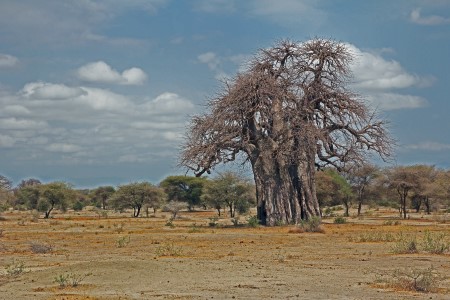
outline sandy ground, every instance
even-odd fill
[[[372,233],[416,235],[420,237],[427,231],[445,233],[447,241],[450,237],[450,223],[438,222],[436,218],[422,218],[418,215],[398,225],[386,225],[387,214],[379,212],[360,218],[349,218],[346,224],[333,224],[333,219],[325,220],[324,233],[291,233],[293,226],[266,228],[233,227],[227,217],[218,221],[224,226],[212,227],[208,225],[214,212],[185,212],[173,223],[175,227],[165,226],[168,216],[158,212],[155,217],[134,219],[123,215],[116,215],[110,212],[108,218],[100,218],[93,212],[86,211],[81,213],[55,213],[54,218],[49,220],[33,220],[30,214],[25,212],[5,212],[0,224],[0,299],[63,299],[67,300],[84,299],[313,299],[450,299],[450,254],[432,254],[422,251],[415,254],[394,254],[391,249],[396,242],[357,242],[359,236]],[[402,290],[377,283],[378,274],[394,274],[396,269],[407,271],[413,269],[424,270],[431,267],[442,276],[436,292],[422,293]],[[72,287],[68,277],[68,286],[61,288],[54,278],[69,275],[80,281],[78,286]],[[32,253],[31,243],[53,247],[46,253]],[[23,270],[16,276],[11,276],[11,270],[23,264]]]

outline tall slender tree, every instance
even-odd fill
[[[208,103],[209,112],[192,119],[182,152],[180,164],[194,171],[197,176],[209,171],[219,164],[233,161],[240,155],[251,164],[256,187],[257,201],[257,215],[262,224],[271,226],[281,223],[296,223],[320,214],[315,187],[315,169],[329,165],[342,169],[349,162],[364,161],[368,149],[385,157],[390,155],[390,140],[385,129],[385,122],[377,118],[358,96],[347,89],[351,74],[349,64],[353,56],[344,43],[323,39],[314,39],[303,43],[296,43],[285,40],[268,49],[260,50],[249,63],[246,71],[237,75],[235,79],[226,83],[223,92]]]

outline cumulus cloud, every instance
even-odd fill
[[[22,92],[26,97],[38,99],[48,99],[53,100],[74,98],[86,94],[86,92],[82,88],[76,87],[69,87],[65,85],[61,84],[57,84],[41,82],[34,82],[26,84],[22,90]]]
[[[142,69],[134,67],[123,71],[124,72],[120,73],[103,61],[99,61],[87,64],[79,68],[76,73],[79,78],[84,81],[91,82],[109,83],[127,85],[142,85],[147,79],[147,75]]]
[[[366,89],[377,90],[400,89],[417,85],[426,85],[429,83],[429,79],[420,77],[417,75],[411,74],[404,70],[400,63],[394,60],[387,60],[380,55],[360,50],[360,49],[353,45],[347,44],[348,48],[355,58],[351,65],[351,69],[355,78],[354,86],[357,88]]]
[[[450,24],[450,17],[444,17],[436,15],[424,16],[421,15],[421,10],[420,8],[416,8],[411,12],[410,17],[410,21],[417,24],[422,25],[429,25],[427,26],[437,25]]]
[[[366,98],[372,106],[382,110],[412,109],[419,108],[427,105],[428,101],[421,97],[410,95],[405,95],[394,93],[371,93],[366,96]]]
[[[179,96],[178,94],[166,92],[158,96],[154,99],[142,105],[148,112],[162,114],[171,114],[192,111],[194,105],[190,101]]]
[[[422,97],[399,93],[400,90],[412,87],[425,87],[430,86],[433,82],[435,78],[419,76],[406,71],[398,61],[386,59],[381,55],[387,51],[364,51],[351,44],[347,44],[347,47],[352,54],[354,58],[350,65],[350,68],[353,74],[353,78],[352,87],[364,96],[372,106],[382,110],[387,110],[410,109],[419,108],[427,105],[428,101]]]
[[[16,148],[24,154],[18,156],[22,159],[51,159],[56,162],[59,158],[63,163],[97,162],[116,163],[119,159],[123,162],[147,162],[160,156],[162,152],[171,152],[166,149],[175,149],[185,128],[188,114],[193,113],[195,108],[191,101],[175,93],[166,92],[151,98],[124,95],[104,89],[81,86],[74,86],[45,82],[29,82],[19,91],[13,94],[0,88],[0,102],[4,108],[0,112],[0,147]]]
[[[216,53],[212,52],[206,52],[206,53],[199,54],[197,58],[199,62],[207,65],[209,69],[215,73],[215,78],[218,80],[222,80],[230,77],[222,68],[222,60]]]
[[[8,67],[12,67],[18,64],[19,61],[18,58],[15,57],[7,54],[1,54],[0,52],[0,68]]]

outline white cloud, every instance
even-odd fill
[[[46,99],[50,100],[67,99],[74,98],[86,94],[86,92],[82,88],[76,87],[69,87],[65,85],[41,82],[32,82],[34,83],[29,83],[25,85],[22,91],[25,96],[37,99]]]
[[[141,85],[147,80],[147,76],[145,72],[139,68],[134,67],[123,71],[121,74],[103,61],[98,61],[91,63],[87,64],[79,68],[76,73],[78,77],[82,80],[89,82],[112,83],[116,84],[129,85]]]
[[[6,148],[14,146],[15,142],[16,142],[15,139],[7,135],[4,135],[0,134],[0,148],[4,147],[5,148]]]
[[[409,95],[405,95],[394,93],[372,93],[366,95],[366,98],[371,105],[372,106],[382,110],[412,109],[423,107],[428,104],[427,100],[421,97]]]
[[[353,56],[353,60],[349,66],[353,74],[353,80],[352,87],[366,98],[371,105],[379,109],[384,110],[410,109],[419,108],[427,105],[428,101],[422,97],[394,92],[395,91],[412,87],[426,87],[431,85],[434,80],[432,77],[425,77],[410,73],[404,69],[398,61],[385,59],[382,55],[384,53],[391,53],[393,50],[371,51],[364,51],[351,44],[347,44],[348,49]]]
[[[207,52],[197,56],[198,61],[207,65],[209,69],[215,73],[215,78],[218,80],[223,80],[231,77],[222,69],[222,58],[218,57],[216,53],[212,52]]]
[[[18,64],[19,60],[15,57],[7,54],[1,54],[0,52],[0,68],[7,67],[12,67]]]
[[[163,114],[186,113],[193,110],[194,106],[189,100],[185,99],[174,93],[170,93],[166,92],[158,96],[153,100],[146,103],[141,106],[146,112],[153,114]]]
[[[5,106],[0,112],[0,116],[26,116],[31,114],[31,111],[27,108],[23,106],[19,105],[7,105],[9,106]]]
[[[418,150],[433,151],[437,152],[438,151],[446,151],[450,150],[450,144],[445,144],[437,142],[426,141],[418,144],[414,144],[406,146],[406,148],[414,150]]]
[[[4,108],[0,112],[0,146],[12,148],[22,153],[23,159],[31,158],[44,160],[46,157],[54,162],[69,164],[92,162],[115,163],[121,158],[121,162],[148,162],[164,152],[174,154],[171,149],[175,149],[184,131],[188,115],[194,112],[194,106],[191,101],[175,93],[166,92],[152,98],[147,98],[136,96],[131,97],[104,89],[80,86],[70,87],[65,85],[45,82],[32,82],[25,85],[23,89],[14,94],[0,88],[0,102]]]
[[[10,118],[6,118],[0,119],[0,129],[3,130],[15,130],[32,129],[34,130],[39,129],[46,128],[48,125],[46,121],[42,120],[38,121],[27,119],[18,119],[14,117]]]
[[[207,64],[210,69],[214,71],[217,70],[217,69],[220,64],[220,60],[214,52],[208,52],[198,55],[198,60],[202,63]]]
[[[417,75],[411,74],[404,70],[400,63],[394,60],[386,60],[381,55],[363,51],[351,44],[347,44],[348,48],[353,55],[354,59],[350,66],[355,79],[354,86],[359,89],[370,90],[379,90],[400,89],[413,86],[425,85],[429,84],[430,79],[418,77]]]
[[[77,152],[81,150],[82,149],[80,146],[72,144],[66,143],[52,143],[46,147],[47,150],[51,152],[71,153]]]
[[[2,0],[0,12],[0,26],[7,36],[13,36],[24,45],[48,43],[54,47],[57,45],[78,44],[86,40],[86,33],[94,33],[100,29],[103,25],[113,21],[117,17],[131,9],[137,9],[152,14],[156,14],[159,8],[165,6],[168,0],[108,0],[58,1],[51,0],[29,1]],[[100,42],[107,42],[117,39],[106,37]]]
[[[418,8],[412,11],[410,15],[410,21],[417,24],[424,25],[437,25],[450,24],[450,17],[445,17],[434,15],[426,16],[422,16],[421,14],[421,10],[422,9]]]

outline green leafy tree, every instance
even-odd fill
[[[72,202],[75,198],[75,194],[70,184],[63,182],[54,182],[46,184],[40,185],[40,195],[39,200],[37,206],[38,210],[45,213],[45,219],[49,218],[51,213],[53,209],[58,208],[64,211],[67,209],[68,204]]]
[[[169,201],[177,201],[186,202],[190,211],[195,207],[193,206],[201,205],[201,197],[206,180],[206,178],[199,177],[185,176],[169,176],[162,181],[160,185],[166,193]]]
[[[139,183],[132,183],[125,185],[120,186],[113,196],[112,195],[111,201],[116,208],[122,210],[128,208],[133,208],[133,217],[139,217],[141,211],[145,204],[150,207],[160,207],[165,200],[166,196],[164,190],[159,187],[155,186],[148,182],[143,182]]]
[[[357,213],[358,217],[361,213],[364,201],[370,193],[370,189],[375,180],[379,175],[379,170],[376,166],[369,164],[362,164],[364,165],[359,165],[352,168],[345,174],[349,182],[356,194],[357,203],[358,203]]]
[[[399,211],[400,215],[405,219],[407,218],[407,209],[408,197],[413,193],[415,188],[417,188],[417,183],[420,179],[416,176],[419,174],[415,171],[413,166],[397,166],[387,170],[387,178],[389,187],[397,193],[399,201]]]
[[[96,206],[101,206],[102,209],[107,209],[108,200],[113,196],[115,192],[116,192],[114,187],[112,186],[100,186],[92,191],[90,194],[91,200]]]
[[[18,188],[15,193],[16,195],[16,206],[24,206],[31,210],[36,209],[37,209],[38,204],[40,197],[40,191],[41,193],[39,186],[25,186]]]
[[[209,182],[205,187],[204,195],[203,198],[220,213],[220,208],[227,207],[229,210],[230,217],[235,217],[236,209],[241,212],[245,212],[252,205],[256,204],[255,187],[247,180],[231,172],[225,172]]]
[[[345,178],[334,169],[325,169],[327,170],[317,172],[317,194],[320,200],[320,204],[331,205],[343,204],[345,209],[344,215],[347,216],[349,215],[349,210],[352,198],[353,198],[353,193],[350,185]]]

